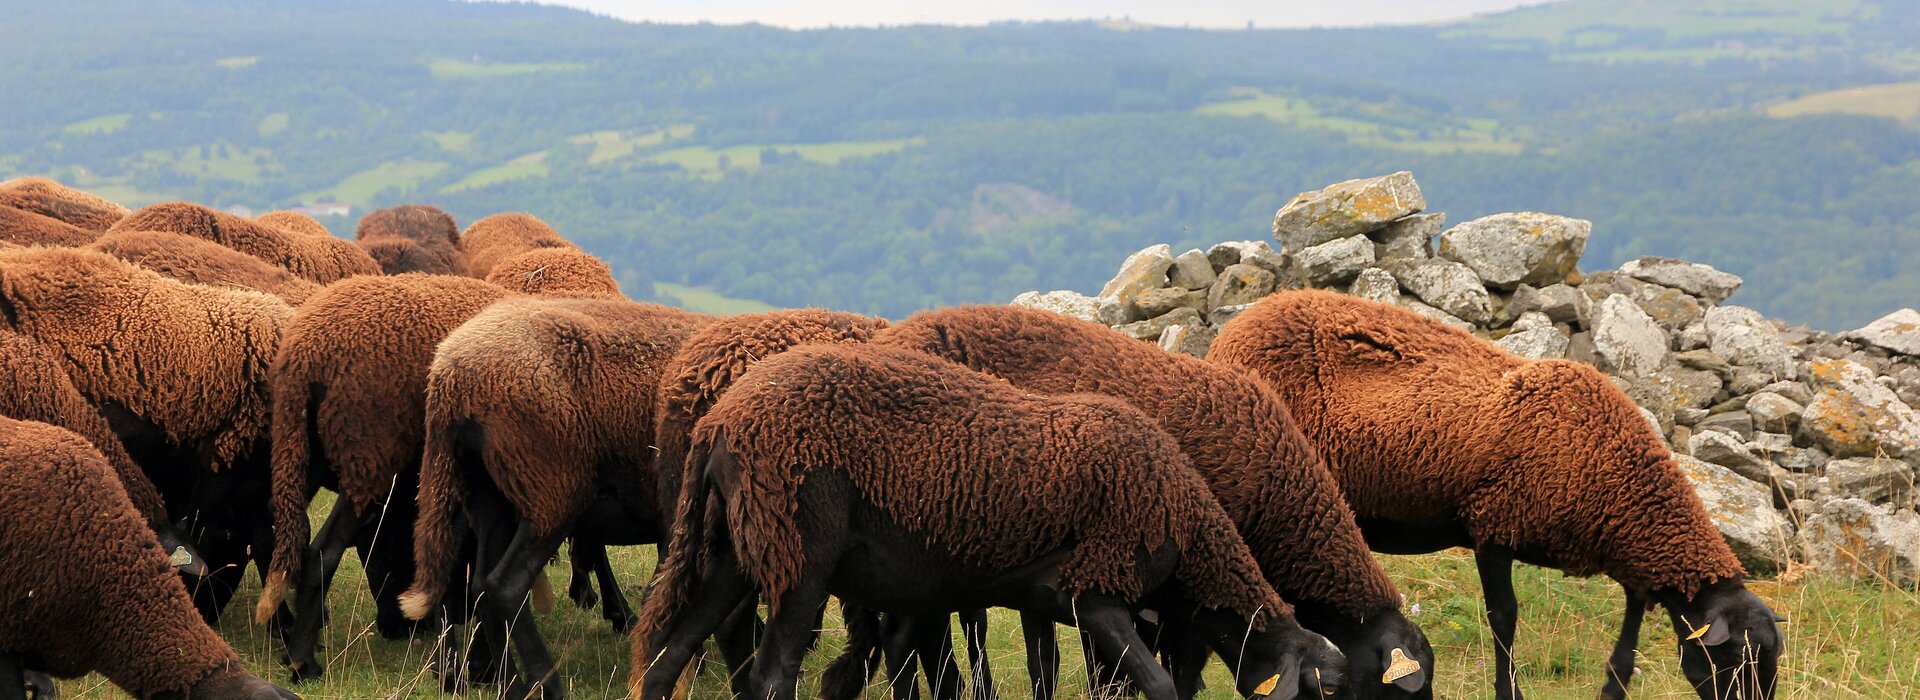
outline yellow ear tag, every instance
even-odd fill
[[[1254,692],[1255,696],[1264,696],[1270,694],[1274,691],[1281,676],[1279,674],[1275,674],[1255,688]]]
[[[1710,622],[1694,630],[1686,639],[1690,641],[1698,639],[1707,634],[1711,629],[1713,623]]]
[[[177,568],[189,565],[193,563],[193,556],[182,546],[177,546],[175,550],[170,554],[169,558],[171,565]]]
[[[1391,684],[1400,679],[1417,672],[1421,669],[1420,663],[1408,657],[1401,648],[1394,648],[1390,653],[1391,663],[1382,676],[1382,684]]]

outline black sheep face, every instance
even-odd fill
[[[1236,689],[1243,697],[1259,700],[1288,700],[1344,697],[1346,657],[1326,638],[1301,628],[1290,619],[1269,621],[1267,630],[1248,633],[1243,623],[1236,634],[1220,634],[1221,630],[1209,630],[1213,648],[1237,674]]]
[[[1762,700],[1773,697],[1782,639],[1777,623],[1780,619],[1757,597],[1737,582],[1729,586],[1723,582],[1710,586],[1689,603],[1668,607],[1677,631],[1683,671],[1701,698],[1709,700]]]
[[[1348,660],[1347,672],[1351,683],[1351,696],[1358,699],[1405,699],[1429,700],[1434,696],[1431,684],[1434,655],[1429,641],[1419,628],[1401,615],[1386,615],[1368,621],[1359,638],[1341,646]]]

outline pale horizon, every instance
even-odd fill
[[[939,4],[890,0],[830,0],[803,5],[765,0],[540,0],[539,4],[571,7],[626,21],[677,24],[709,23],[726,25],[755,23],[792,29],[918,25],[976,26],[1005,21],[1128,21],[1147,25],[1217,29],[1276,28],[1347,27],[1433,23],[1545,3],[1541,0],[1352,0],[1340,3],[1262,2],[1255,0],[1199,0],[1181,3],[1147,0],[988,0]]]

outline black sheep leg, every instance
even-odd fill
[[[320,678],[324,673],[324,668],[317,658],[322,630],[325,624],[327,593],[346,549],[354,542],[360,523],[348,499],[343,497],[338,499],[313,540],[304,551],[300,578],[295,584],[295,605],[297,609],[292,626],[284,640],[291,679],[297,683]]]
[[[751,586],[729,552],[711,559],[705,571],[700,572],[698,583],[688,588],[694,592],[693,598],[680,610],[663,621],[649,646],[655,653],[642,678],[641,700],[660,700],[671,696],[681,674],[705,640],[716,632],[742,600],[752,601]]]
[[[1043,616],[1023,612],[1020,616],[1025,644],[1028,674],[1034,700],[1053,700],[1057,692],[1059,653],[1053,621]]]
[[[970,685],[973,700],[997,700],[997,692],[994,685],[987,645],[987,614],[984,608],[975,608],[960,611],[959,617],[969,657],[971,674]]]
[[[592,571],[599,586],[602,604],[602,618],[610,622],[616,633],[625,634],[637,624],[637,615],[627,602],[611,564],[605,545],[595,544],[575,551],[576,556],[587,555]]]
[[[365,577],[376,604],[376,629],[383,638],[391,640],[407,639],[422,631],[436,628],[407,619],[398,604],[398,596],[410,587],[414,581],[412,527],[418,516],[414,495],[418,490],[415,484],[399,484],[389,495],[386,501],[359,519],[359,534],[353,546],[362,564]],[[404,477],[417,481],[417,476]]]
[[[593,587],[591,554],[583,550],[587,549],[576,539],[571,541],[569,559],[571,573],[568,591],[569,597],[579,609],[590,610],[598,606],[599,598]]]
[[[813,636],[814,619],[827,600],[824,571],[808,571],[802,573],[793,588],[773,602],[760,647],[751,669],[753,693],[750,700],[794,700],[799,670]]]
[[[915,649],[934,700],[958,700],[960,696],[960,672],[956,662],[948,614],[935,617],[922,617],[912,620],[909,625],[913,632]]]
[[[1495,683],[1496,697],[1500,700],[1519,700],[1523,697],[1516,685],[1512,652],[1517,623],[1517,600],[1512,586],[1511,573],[1513,554],[1500,546],[1484,545],[1475,551],[1475,558],[1486,604],[1488,620],[1494,635],[1495,651]]]
[[[1161,626],[1156,640],[1160,656],[1174,681],[1176,692],[1182,700],[1189,700],[1197,695],[1204,687],[1202,676],[1210,656],[1205,640],[1191,624],[1170,622]]]
[[[27,682],[25,672],[18,660],[10,655],[0,654],[0,700],[27,700]]]
[[[714,638],[728,670],[728,681],[735,696],[743,698],[750,696],[748,671],[763,628],[758,615],[758,595],[748,594],[738,602],[722,623]]]
[[[910,616],[887,614],[883,622],[883,640],[882,653],[887,674],[887,679],[891,700],[918,700],[917,660],[915,656],[918,651],[916,621]]]
[[[1106,596],[1088,595],[1074,601],[1073,612],[1082,631],[1105,658],[1118,659],[1118,665],[1128,681],[1150,700],[1178,700],[1172,679],[1156,661],[1144,640],[1138,635],[1130,611],[1120,600]]]
[[[522,675],[510,684],[508,694],[510,700],[537,697],[547,700],[561,700],[565,693],[552,658],[529,608],[529,593],[540,575],[543,566],[557,550],[566,535],[564,531],[545,536],[534,535],[532,522],[523,518],[518,521],[511,541],[483,580],[483,600],[492,617],[505,627],[504,631],[519,658]]]
[[[475,540],[475,551],[469,579],[468,621],[470,629],[466,665],[468,679],[480,683],[491,683],[516,676],[504,622],[490,613],[490,592],[484,587],[485,573],[497,565],[506,549],[516,517],[502,496],[487,484],[476,484],[469,499],[468,522]]]
[[[1636,594],[1630,589],[1625,589],[1626,609],[1620,636],[1608,662],[1608,679],[1600,694],[1603,700],[1623,700],[1627,695],[1627,689],[1633,678],[1640,627],[1644,619],[1647,603],[1646,599]]]

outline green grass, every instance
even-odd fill
[[[844,159],[880,155],[924,144],[924,137],[899,139],[831,142],[808,144],[743,144],[716,149],[708,146],[692,146],[672,149],[647,156],[645,161],[673,165],[690,174],[715,179],[729,170],[753,170],[762,166],[761,153],[766,150],[792,154],[808,160],[834,166]]]
[[[127,126],[133,115],[128,112],[101,116],[69,124],[62,128],[63,133],[73,135],[84,135],[107,134],[117,131]]]
[[[242,56],[240,57],[232,57],[216,60],[215,64],[219,67],[231,70],[237,70],[250,68],[256,65],[259,60],[259,56]]]
[[[433,161],[417,161],[411,159],[386,163],[349,175],[332,187],[303,194],[298,198],[304,201],[330,197],[354,204],[367,204],[379,192],[392,188],[405,189],[416,185],[437,175],[449,167],[448,163]]]
[[[1573,0],[1484,16],[1457,24],[1448,34],[1485,36],[1502,39],[1531,39],[1573,48],[1613,45],[1591,34],[1596,31],[1623,29],[1664,31],[1669,40],[1757,32],[1804,35],[1844,33],[1862,6],[1861,0],[1695,0],[1683,3],[1652,0]]]
[[[258,134],[263,137],[273,135],[285,131],[290,123],[290,117],[288,113],[282,112],[276,112],[265,116],[256,127]]]
[[[470,148],[475,132],[467,131],[453,131],[426,132],[425,135],[433,141],[442,150],[454,153],[464,153]]]
[[[1345,135],[1352,143],[1420,153],[1472,152],[1514,154],[1523,150],[1523,144],[1497,136],[1498,121],[1488,119],[1468,119],[1455,126],[1442,125],[1424,132],[1353,117],[1327,114],[1306,100],[1273,94],[1250,88],[1238,88],[1233,91],[1234,98],[1205,104],[1194,109],[1194,114],[1205,117],[1256,117],[1294,126],[1332,131]],[[1359,109],[1383,109],[1378,105],[1358,105]]]
[[[704,287],[695,287],[663,282],[654,282],[654,294],[671,304],[696,312],[720,315],[732,315],[772,311],[780,308],[757,300],[729,297]]]
[[[233,144],[218,144],[205,147],[192,147],[174,150],[150,150],[142,153],[139,160],[140,165],[201,179],[221,179],[247,183],[258,182],[266,174],[276,174],[281,170],[269,149],[258,147],[244,147]]]
[[[1788,118],[1816,114],[1842,113],[1894,119],[1909,123],[1920,123],[1920,82],[1905,82],[1849,88],[1813,94],[1769,107],[1766,113],[1777,118]]]
[[[545,150],[517,157],[505,163],[474,171],[440,190],[443,195],[467,190],[484,188],[496,184],[524,178],[545,178],[549,173],[551,168],[544,162],[549,152]]]
[[[593,145],[593,150],[588,159],[589,165],[598,165],[624,158],[639,150],[653,148],[674,141],[685,139],[694,133],[695,127],[689,124],[681,124],[643,132],[636,132],[620,130],[604,130],[568,137],[568,142],[580,145]]]
[[[526,63],[510,63],[478,62],[442,57],[432,59],[428,66],[431,74],[434,78],[453,79],[484,78],[529,75],[543,73],[584,70],[587,66],[582,63],[560,62]]]

